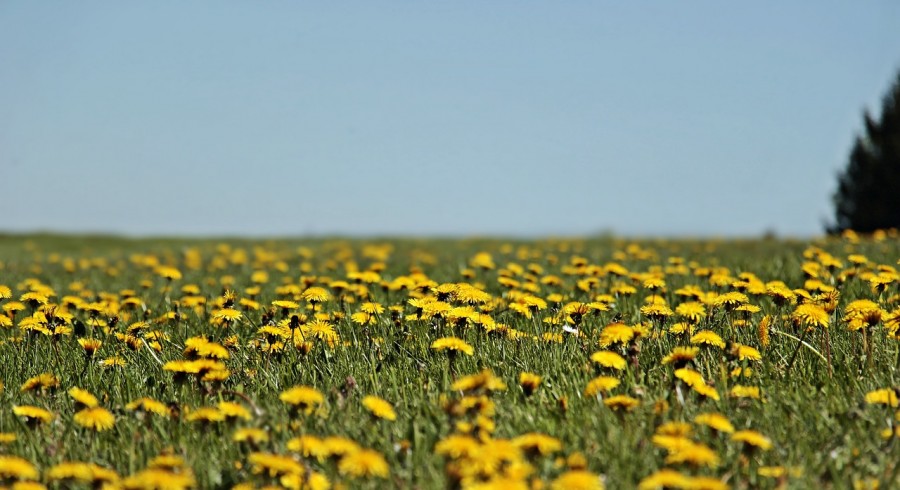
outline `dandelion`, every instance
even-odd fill
[[[731,437],[732,441],[743,443],[747,448],[757,448],[766,451],[772,448],[772,442],[766,437],[758,432],[753,430],[741,430],[733,433]]]
[[[608,325],[601,331],[599,343],[601,348],[608,348],[610,345],[619,344],[627,345],[635,336],[635,330],[632,328],[622,323],[613,323]]]
[[[325,459],[328,455],[327,449],[323,441],[318,437],[311,435],[304,435],[290,439],[286,446],[288,450],[307,458],[314,458],[321,461]]]
[[[195,487],[196,483],[196,479],[191,471],[187,470],[176,472],[163,469],[149,468],[138,472],[124,479],[122,485],[126,490],[139,489],[143,490],[150,489],[184,490]]]
[[[693,335],[690,340],[691,344],[698,345],[704,345],[725,349],[725,343],[719,335],[709,330],[701,330]]]
[[[213,311],[213,315],[214,324],[227,325],[238,321],[242,319],[243,315],[240,311],[233,308],[224,308]]]
[[[663,304],[651,304],[641,307],[640,310],[641,314],[653,320],[659,321],[663,321],[675,313],[667,306]]]
[[[892,388],[886,388],[868,392],[865,396],[865,400],[867,404],[876,404],[885,405],[891,407],[898,407],[898,392],[900,390]]]
[[[677,315],[693,324],[697,324],[706,317],[706,309],[702,303],[692,301],[679,304],[674,311]]]
[[[121,368],[126,365],[126,361],[122,357],[118,356],[113,356],[102,360],[99,363],[101,367],[108,368]]]
[[[291,406],[292,410],[298,412],[302,412],[308,415],[312,413],[315,408],[321,405],[324,401],[324,396],[317,389],[307,386],[295,386],[281,393],[279,399],[283,402]]]
[[[731,350],[732,355],[741,361],[758,361],[762,359],[762,357],[759,351],[753,347],[737,343],[733,343]]]
[[[683,489],[692,488],[692,477],[683,474],[671,469],[663,468],[644,478],[639,482],[638,490],[655,490],[661,488],[673,488]]]
[[[687,385],[692,387],[696,385],[705,385],[705,381],[700,373],[690,368],[681,368],[675,370],[674,374],[676,378],[682,381]]]
[[[146,413],[151,413],[165,417],[170,415],[169,408],[163,403],[151,398],[144,397],[135,400],[129,403],[125,406],[125,410]]]
[[[263,443],[269,441],[269,435],[265,430],[257,428],[242,428],[235,430],[232,436],[232,440],[239,443],[246,442],[254,446],[258,446]]]
[[[326,456],[339,458],[351,453],[361,450],[360,446],[354,441],[345,437],[335,436],[324,437],[322,441]]]
[[[93,408],[99,406],[99,401],[94,395],[87,391],[77,387],[73,387],[68,390],[68,393],[72,399],[76,402],[76,409],[87,408]]]
[[[237,420],[235,419],[249,420],[252,418],[248,409],[239,403],[226,401],[222,401],[217,404],[216,408],[219,410],[226,420]]]
[[[719,413],[711,412],[713,413],[701,413],[694,418],[694,422],[699,425],[704,425],[709,427],[718,432],[727,433],[733,433],[735,430],[728,418]]]
[[[615,411],[630,411],[640,405],[640,401],[627,395],[617,395],[605,399],[603,404]]]
[[[829,327],[829,315],[822,307],[813,303],[804,303],[797,306],[791,315],[791,317],[796,325],[805,327],[806,329],[810,329],[818,327],[825,328]]]
[[[376,418],[392,421],[396,420],[396,414],[391,404],[388,402],[376,396],[369,395],[364,397],[362,401],[363,406]]]
[[[457,354],[461,352],[469,356],[472,356],[474,352],[474,348],[463,340],[456,337],[444,337],[436,340],[431,344],[430,349],[437,351],[447,351],[448,354],[449,370],[452,376],[454,372],[454,362]]]
[[[627,365],[625,358],[615,352],[603,350],[605,351],[598,351],[592,354],[590,360],[605,368],[621,371],[625,369]]]
[[[570,470],[562,474],[550,483],[551,490],[603,490],[604,486],[602,481],[599,476],[591,472],[580,470]]]
[[[9,455],[0,455],[0,480],[7,479],[20,480],[37,480],[39,477],[39,473],[34,465],[21,457]]]
[[[760,399],[761,397],[760,391],[759,387],[751,386],[734,385],[730,391],[730,396],[734,398],[741,398]]]
[[[13,413],[17,416],[24,418],[29,425],[36,425],[42,423],[49,423],[54,417],[52,413],[39,407],[27,405],[23,405],[21,406],[13,406]]]
[[[720,459],[714,450],[703,444],[687,440],[684,444],[672,449],[665,460],[665,464],[688,464],[697,467],[704,467],[715,468],[719,465]]]
[[[74,422],[79,426],[99,432],[109,430],[114,426],[115,418],[112,413],[105,409],[100,407],[93,407],[84,409],[76,413],[73,418]]]
[[[59,387],[59,379],[51,373],[42,373],[27,380],[22,385],[20,389],[21,392],[29,392],[34,391],[42,393],[45,391],[53,391]]]
[[[460,391],[468,393],[483,391],[491,392],[496,391],[503,391],[507,389],[506,384],[499,378],[494,375],[491,371],[486,369],[479,373],[462,377],[451,385],[451,389],[455,391]]]
[[[546,456],[562,450],[562,443],[556,438],[540,433],[528,433],[518,436],[512,440],[513,444],[520,448],[524,453],[536,456]]]
[[[676,347],[661,360],[662,364],[672,364],[677,368],[683,367],[693,361],[699,353],[699,347]]]
[[[63,462],[50,468],[47,474],[47,478],[52,481],[68,481],[91,484],[97,487],[104,487],[104,485],[115,486],[119,483],[120,477],[115,471],[92,463],[76,462]]]
[[[322,303],[330,300],[331,297],[327,290],[321,287],[309,287],[301,294],[301,298],[313,304]]]
[[[251,466],[252,472],[256,474],[265,474],[271,477],[275,477],[294,474],[303,475],[305,472],[303,465],[293,457],[279,454],[258,452],[254,452],[248,456],[248,460]]]
[[[346,455],[342,457],[338,465],[338,470],[341,474],[355,478],[370,477],[387,478],[389,475],[389,468],[387,462],[381,454],[375,451],[367,449],[363,449]]]
[[[606,393],[619,386],[620,382],[617,378],[606,376],[600,376],[591,380],[587,385],[584,391],[584,397],[594,397],[604,393]]]
[[[85,354],[88,358],[93,357],[95,353],[99,350],[103,343],[103,342],[97,339],[81,338],[78,339],[78,343],[82,348]]]
[[[703,383],[702,384],[698,383],[698,384],[691,385],[692,390],[706,398],[709,398],[717,401],[721,399],[717,391],[713,387]]]
[[[169,281],[179,280],[182,278],[182,274],[177,268],[165,266],[157,267],[155,271],[157,275]]]
[[[519,378],[519,384],[523,391],[526,397],[530,397],[535,392],[542,382],[542,377],[534,373],[526,372],[521,372]]]

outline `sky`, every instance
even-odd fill
[[[417,235],[552,235],[753,236],[769,231],[785,236],[817,236],[832,215],[831,197],[866,108],[878,115],[880,102],[900,68],[900,3],[894,0],[789,2],[452,1],[233,2],[225,1],[83,2],[4,0],[0,6],[0,231],[104,232],[131,235]]]

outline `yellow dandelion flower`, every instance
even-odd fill
[[[691,488],[691,477],[678,472],[675,470],[664,468],[653,473],[644,478],[639,483],[638,490],[655,490],[661,488],[686,489]]]
[[[611,409],[617,411],[621,410],[624,411],[630,411],[640,405],[640,401],[627,395],[617,395],[604,399],[604,404]]]
[[[694,360],[699,353],[699,347],[687,347],[679,346],[674,348],[671,352],[664,357],[661,362],[664,364],[673,364],[676,366],[682,366]]]
[[[195,477],[191,471],[187,470],[176,472],[163,469],[152,468],[148,468],[132,475],[126,478],[122,483],[123,488],[127,490],[155,490],[159,489],[176,490],[184,490],[195,487],[196,483]]]
[[[542,380],[541,376],[534,373],[526,372],[521,372],[519,378],[519,384],[526,396],[531,396],[541,384]]]
[[[465,376],[463,376],[451,385],[451,389],[455,391],[471,392],[484,391],[502,391],[507,389],[506,384],[499,378],[494,375],[492,371],[487,369],[479,373]]]
[[[699,344],[717,347],[721,349],[725,349],[725,343],[719,335],[709,330],[701,330],[693,335],[690,340],[691,343],[695,345]]]
[[[664,304],[651,304],[640,307],[641,314],[649,318],[659,320],[663,320],[673,315],[674,313],[669,307]]]
[[[474,348],[463,340],[456,337],[444,337],[436,340],[430,345],[431,349],[438,351],[447,350],[453,352],[461,352],[467,355],[473,355],[474,351]]]
[[[59,387],[59,379],[51,373],[43,373],[41,374],[30,378],[21,386],[20,390],[21,392],[53,390]]]
[[[361,447],[354,441],[348,438],[339,436],[330,436],[324,438],[322,442],[324,446],[326,454],[331,457],[340,457],[361,450]]]
[[[733,433],[731,437],[732,441],[744,443],[748,447],[757,448],[766,451],[772,448],[772,442],[766,437],[757,431],[751,430],[741,430]]]
[[[704,383],[702,384],[697,384],[691,385],[692,390],[697,393],[703,396],[717,401],[721,399],[717,391],[713,387]]]
[[[167,406],[163,403],[151,398],[144,397],[135,400],[127,404],[125,408],[129,411],[138,411],[156,414],[160,416],[169,416],[170,412]]]
[[[112,413],[105,409],[100,407],[86,408],[74,414],[73,421],[77,424],[85,428],[97,431],[105,431],[111,429],[115,422],[115,418]]]
[[[865,396],[866,403],[871,404],[880,404],[892,407],[898,407],[898,390],[893,388],[886,388],[868,392]]]
[[[609,392],[620,384],[620,380],[616,378],[608,376],[600,376],[591,380],[587,385],[584,391],[584,397],[594,397],[600,394]]]
[[[603,367],[620,371],[625,369],[627,365],[626,360],[616,352],[603,350],[604,351],[598,351],[592,354],[590,358],[592,361]]]
[[[537,433],[526,433],[512,439],[513,444],[518,447],[527,454],[545,456],[562,450],[562,444],[559,439],[550,436],[545,434]]]
[[[760,399],[761,396],[759,387],[750,386],[734,385],[730,391],[730,396],[736,398],[743,398]]]
[[[323,460],[329,456],[328,449],[322,439],[308,434],[293,438],[288,441],[286,446],[288,450],[307,458],[314,458],[319,460]]]
[[[326,289],[316,286],[307,288],[301,295],[301,298],[311,303],[321,303],[329,301],[331,297],[330,293]]]
[[[604,486],[602,481],[599,476],[591,472],[582,470],[571,470],[565,472],[550,483],[550,490],[603,490]]]
[[[712,412],[710,413],[701,413],[694,418],[694,422],[699,425],[704,425],[718,432],[727,433],[733,433],[735,429],[727,417],[719,413]]]
[[[391,404],[385,400],[375,396],[370,395],[363,397],[362,404],[374,417],[391,421],[396,420],[396,414]]]
[[[103,343],[102,341],[97,339],[83,338],[79,338],[77,341],[82,348],[85,354],[89,357],[91,357],[99,350]]]
[[[700,373],[692,369],[688,368],[681,368],[674,371],[674,373],[676,378],[682,381],[689,386],[701,385],[705,385],[705,381]]]
[[[51,421],[54,417],[52,413],[42,408],[28,405],[24,405],[20,406],[13,406],[13,413],[17,416],[23,417],[27,422],[32,424],[39,423],[46,423]]]
[[[434,452],[439,455],[447,456],[454,459],[467,458],[473,457],[479,451],[480,443],[476,439],[468,435],[456,434],[452,434],[439,441],[435,446]]]
[[[299,304],[293,301],[285,300],[276,300],[271,302],[272,306],[284,310],[290,310],[299,308]]]
[[[83,483],[94,483],[102,487],[104,483],[113,486],[119,482],[120,477],[115,471],[92,463],[76,462],[63,462],[50,468],[46,475],[48,479],[54,481],[61,481],[70,480]]]
[[[242,428],[235,430],[231,439],[236,442],[247,442],[256,445],[269,441],[269,435],[265,430],[258,428]]]
[[[613,323],[606,326],[601,332],[599,342],[600,348],[605,348],[615,344],[628,344],[635,336],[635,330],[632,328],[622,323]]]
[[[705,466],[703,467],[715,468],[719,465],[720,459],[713,449],[703,444],[691,441],[688,442],[672,450],[665,460],[665,464],[688,464],[697,467]]]
[[[689,302],[681,303],[676,307],[675,312],[678,316],[694,324],[698,323],[706,317],[706,310],[704,304],[697,302],[691,301]]]
[[[240,311],[233,308],[224,308],[213,311],[212,317],[215,322],[224,323],[229,323],[236,322],[241,319],[243,315]]]
[[[224,416],[228,420],[240,419],[247,420],[251,420],[251,414],[248,409],[239,403],[226,401],[218,402],[217,408]]]
[[[161,277],[171,281],[178,280],[182,278],[182,274],[177,268],[166,266],[160,266],[155,269],[155,273]]]
[[[39,477],[39,473],[34,465],[21,457],[9,455],[0,455],[0,480],[6,479],[23,480],[37,480]]]
[[[349,476],[353,478],[368,477],[388,478],[389,474],[389,467],[384,457],[379,453],[375,451],[367,449],[361,450],[347,454],[341,458],[338,464],[338,470],[342,475]]]
[[[732,345],[732,352],[735,357],[742,361],[746,360],[749,361],[760,361],[762,357],[761,353],[756,349],[750,346],[745,345],[737,343]]]
[[[68,390],[68,393],[72,399],[76,402],[76,407],[89,408],[97,407],[99,403],[98,399],[91,393],[83,389],[77,387],[73,387]]]
[[[188,412],[185,419],[189,422],[216,423],[225,421],[226,415],[217,407],[201,407]]]
[[[279,395],[279,399],[286,404],[291,405],[294,410],[302,411],[308,415],[318,406],[324,402],[324,396],[317,389],[307,386],[300,386],[293,387],[283,392]]]
[[[829,326],[830,320],[829,314],[820,306],[813,303],[802,303],[796,307],[791,316],[794,322],[798,326],[802,326],[808,328],[813,328],[817,327],[826,328]]]

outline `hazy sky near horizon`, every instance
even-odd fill
[[[96,231],[131,234],[205,234],[499,235],[585,234],[603,231],[635,235],[754,235],[770,229],[784,235],[815,235],[831,215],[831,195],[866,107],[878,115],[881,100],[900,67],[900,1],[742,2],[481,1],[213,2],[38,2],[13,0],[0,3],[0,168],[2,176],[0,231]]]

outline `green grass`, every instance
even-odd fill
[[[744,327],[732,327],[735,314],[718,309],[697,327],[714,330],[726,340],[757,347],[764,355],[741,384],[760,387],[762,400],[736,399],[727,395],[736,381],[727,373],[739,365],[722,350],[704,348],[695,364],[722,399],[705,401],[683,386],[684,404],[679,403],[671,367],[659,361],[684,339],[665,332],[675,319],[652,323],[649,335],[638,341],[639,350],[612,394],[627,394],[642,400],[635,410],[620,414],[581,393],[598,371],[589,359],[603,326],[617,319],[632,326],[646,320],[638,310],[648,294],[634,278],[599,277],[598,287],[589,293],[576,288],[578,278],[562,270],[575,255],[599,267],[615,260],[634,274],[665,269],[674,256],[693,266],[687,274],[667,273],[665,299],[672,308],[684,300],[674,292],[687,284],[722,293],[733,288],[712,286],[706,276],[694,274],[698,267],[724,267],[735,278],[748,271],[764,282],[780,280],[792,288],[804,288],[803,252],[812,244],[800,241],[648,240],[637,242],[646,255],[626,252],[631,242],[609,238],[578,240],[378,240],[394,247],[380,276],[388,281],[419,269],[436,283],[478,282],[497,299],[510,293],[497,282],[498,274],[511,263],[543,267],[533,280],[552,274],[562,278],[561,286],[538,285],[537,297],[560,293],[569,301],[589,302],[617,280],[637,286],[636,295],[618,298],[612,310],[585,317],[580,339],[539,320],[556,315],[553,304],[530,320],[500,304],[489,313],[494,320],[530,335],[515,341],[474,326],[454,327],[441,320],[404,320],[398,327],[386,312],[366,328],[349,320],[360,304],[324,303],[322,311],[344,313],[345,319],[333,322],[341,340],[334,348],[317,341],[307,354],[291,348],[272,355],[254,346],[263,311],[246,311],[240,323],[227,329],[210,324],[213,302],[223,294],[223,276],[231,276],[238,297],[245,297],[254,271],[269,272],[256,299],[265,307],[278,298],[276,287],[305,282],[327,287],[331,280],[345,279],[349,262],[364,270],[378,261],[362,253],[370,242],[353,240],[134,240],[111,237],[0,236],[0,283],[10,287],[16,301],[33,277],[54,290],[50,302],[61,303],[75,281],[89,291],[87,302],[132,288],[149,311],[103,312],[102,318],[120,317],[117,325],[105,333],[99,326],[84,334],[104,341],[95,358],[87,359],[73,334],[54,337],[22,332],[16,327],[0,329],[0,379],[6,387],[0,397],[0,432],[16,433],[17,441],[0,447],[0,452],[20,456],[35,464],[50,487],[46,470],[62,461],[89,461],[115,470],[124,477],[144,469],[151,458],[167,450],[184,457],[200,488],[228,488],[242,481],[265,481],[248,470],[249,447],[230,441],[235,427],[263,427],[272,439],[261,450],[286,453],[285,442],[299,434],[343,435],[383,454],[390,466],[390,479],[352,479],[338,472],[333,462],[306,461],[308,467],[352,488],[446,488],[445,459],[433,453],[435,443],[454,431],[441,399],[461,396],[449,388],[454,378],[490,368],[509,388],[491,396],[496,405],[494,438],[510,438],[529,432],[542,432],[562,441],[560,456],[582,451],[592,472],[602,475],[608,488],[630,488],[665,464],[666,452],[650,443],[657,426],[666,421],[691,421],[700,412],[719,411],[739,429],[753,429],[772,439],[773,449],[748,453],[726,436],[695,427],[693,438],[715,449],[721,463],[716,468],[673,466],[686,474],[713,476],[736,488],[775,488],[786,482],[757,474],[760,466],[783,466],[794,473],[787,481],[788,488],[852,488],[855,482],[872,479],[886,488],[900,485],[900,440],[880,437],[898,410],[864,403],[868,391],[899,386],[900,342],[888,337],[882,321],[869,334],[871,358],[866,358],[860,333],[847,330],[843,308],[854,299],[873,299],[886,313],[897,309],[898,281],[879,294],[861,276],[880,265],[896,267],[900,252],[896,236],[882,242],[833,240],[814,243],[851,267],[848,254],[865,254],[870,263],[834,285],[841,294],[828,331],[833,373],[813,349],[826,355],[824,330],[810,332],[789,373],[785,371],[798,342],[773,332],[768,347],[761,346],[757,326],[765,314],[773,316],[775,328],[797,337],[801,331],[779,317],[794,306],[777,307],[768,296],[748,294],[751,303],[761,308]],[[232,375],[221,385],[176,380],[163,363],[182,358],[185,339],[203,334],[220,343],[234,333],[239,340],[226,363]],[[194,311],[181,305],[178,319],[152,325],[168,335],[155,353],[147,346],[134,350],[114,336],[143,317],[152,322],[175,309],[185,284],[198,285],[207,305]],[[94,393],[117,418],[112,430],[94,433],[73,423],[74,405],[66,390],[75,385]],[[256,406],[261,413],[249,421],[203,424],[186,422],[186,411],[226,400]],[[309,417],[291,415],[277,395],[295,385],[311,385],[326,395],[323,407]],[[143,395],[177,406],[180,417],[140,419],[123,407]],[[474,347],[474,356],[459,355],[449,373],[447,355],[428,348],[436,338],[457,335]],[[32,428],[11,413],[13,405],[38,405],[56,414],[55,421]],[[392,402],[399,417],[393,422],[374,420],[359,402],[370,393]],[[149,254],[183,272],[172,284],[132,260],[134,254]],[[389,291],[372,283],[368,300],[387,306],[401,305],[409,316],[408,291]],[[19,391],[26,379],[48,372],[59,378],[59,389],[41,394]],[[471,280],[461,276],[470,258],[482,250],[491,253],[498,268],[476,271]],[[533,397],[525,397],[516,381],[523,370],[538,373],[545,380]],[[564,471],[549,457],[534,462],[534,478],[550,482]],[[126,360],[125,368],[103,368],[97,360],[117,355]],[[198,269],[184,262],[187,249],[195,249],[203,259]],[[564,334],[561,344],[539,339],[545,332]],[[235,249],[246,251],[246,262],[230,260]],[[72,310],[79,322],[89,323],[88,311]],[[654,411],[660,401],[668,402],[668,411]],[[30,312],[18,312],[16,324]],[[528,283],[527,272],[515,278]],[[297,248],[312,252],[305,259]],[[65,270],[69,259],[76,270]]]

